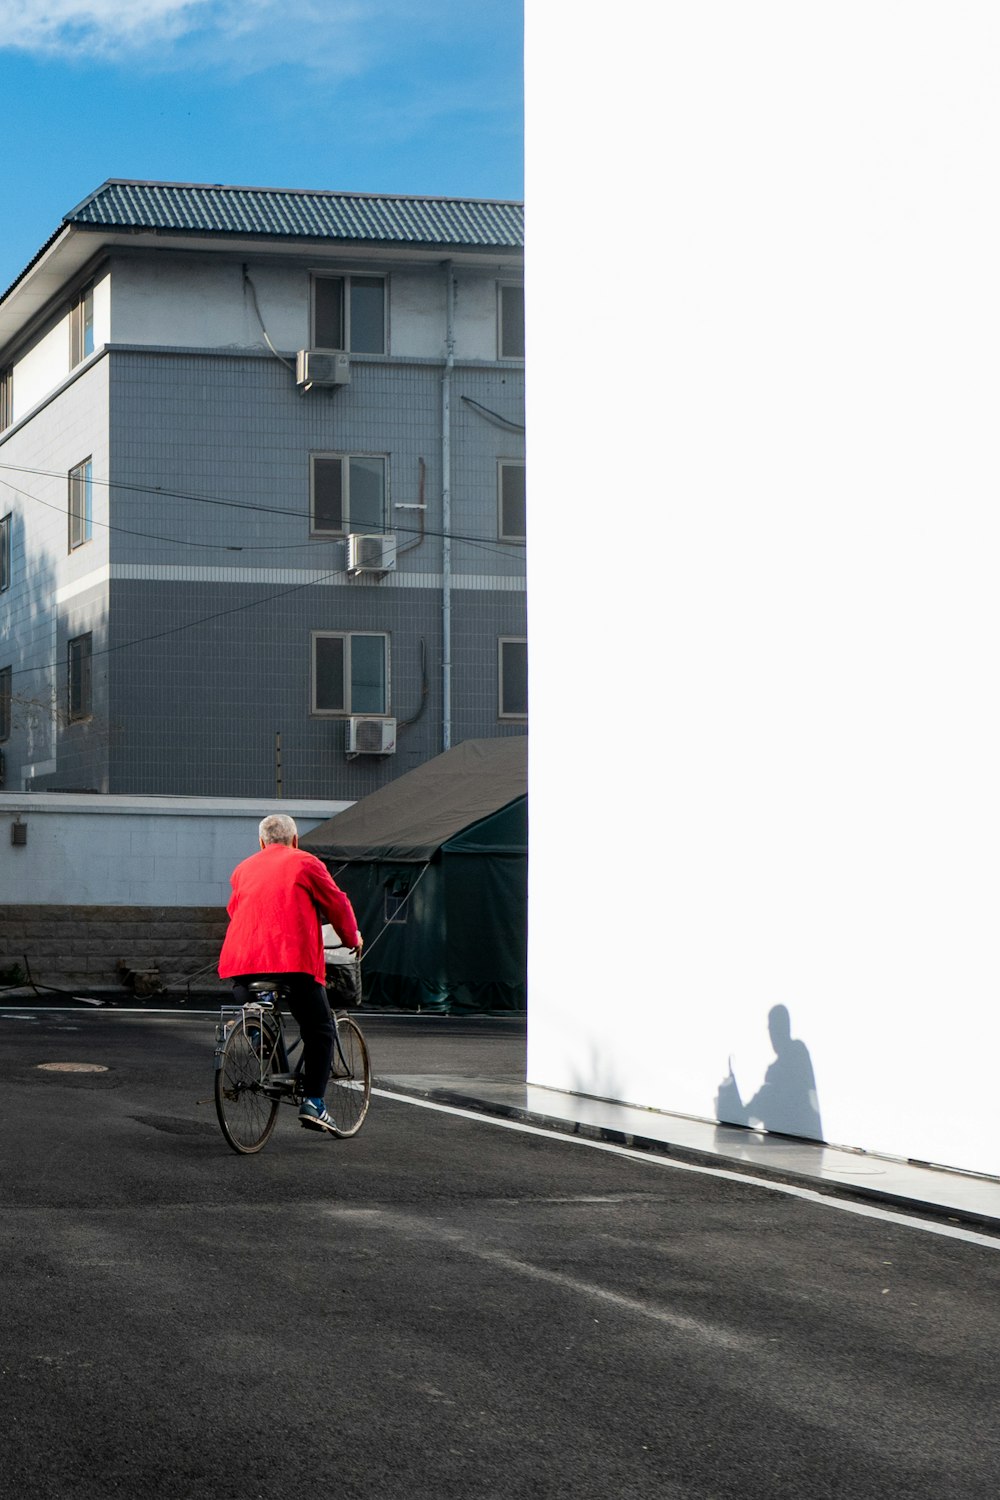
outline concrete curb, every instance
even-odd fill
[[[486,1100],[461,1090],[421,1088],[389,1078],[374,1078],[373,1086],[404,1095],[492,1116],[514,1120],[565,1135],[612,1144],[694,1165],[810,1190],[821,1196],[890,1206],[913,1215],[1000,1233],[1000,1218],[858,1184],[836,1182],[826,1178],[745,1161],[608,1127],[573,1121],[497,1101]]]

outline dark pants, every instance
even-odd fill
[[[272,972],[262,976],[248,975],[231,980],[235,1004],[244,1005],[252,999],[248,986],[256,977],[274,979],[287,988],[287,1006],[299,1027],[303,1042],[303,1065],[302,1072],[303,1092],[308,1097],[320,1098],[324,1096],[330,1073],[335,1034],[335,1026],[325,988],[309,973],[276,973]]]

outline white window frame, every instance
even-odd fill
[[[93,534],[93,457],[88,457],[72,468],[68,475],[68,504],[69,549],[71,553],[91,541]],[[82,495],[82,506],[79,500]]]
[[[310,454],[310,536],[318,538],[343,537],[362,529],[352,523],[350,512],[350,467],[353,460],[373,460],[382,463],[382,519],[376,530],[382,534],[388,529],[389,503],[389,456],[383,453],[351,453],[318,451]],[[331,462],[338,460],[341,465],[342,527],[338,530],[317,527],[316,522],[316,461]]]
[[[11,580],[12,512],[0,519],[0,592],[4,592],[10,588]]]
[[[526,542],[526,499],[525,503],[525,529],[520,533],[509,533],[504,530],[504,495],[503,491],[504,473],[506,469],[519,469],[526,474],[526,463],[524,459],[508,459],[498,459],[497,468],[497,518],[498,536],[501,540],[517,542]]]
[[[70,369],[75,368],[94,352],[94,286],[91,282],[79,292],[71,305],[69,319],[70,355]]]
[[[524,360],[525,355],[523,347],[516,353],[508,353],[504,347],[504,293],[509,290],[519,290],[524,296],[524,285],[523,281],[511,279],[497,282],[497,342],[498,358],[507,359]],[[522,336],[521,341],[523,345],[524,338],[522,321]]]
[[[527,649],[527,638],[523,636],[506,636],[498,638],[498,718],[503,721],[514,722],[526,722],[528,717],[527,711],[520,712],[506,711],[504,705],[504,647],[511,645],[522,645]]]
[[[13,424],[13,367],[9,366],[0,371],[0,432]]]
[[[69,722],[83,722],[93,717],[93,637],[91,632],[86,632],[69,640],[67,644],[67,718]],[[82,669],[79,691],[81,706],[80,711],[74,711],[74,646],[82,647],[86,642],[86,649],[77,652],[77,666]]]
[[[375,718],[384,718],[390,716],[391,702],[391,642],[389,633],[381,631],[353,631],[324,630],[311,632],[310,647],[310,713],[313,718],[342,719],[358,715]],[[374,637],[382,639],[384,682],[383,706],[381,710],[356,709],[351,706],[352,689],[351,672],[351,643],[355,637]],[[345,642],[344,680],[346,705],[339,708],[322,708],[317,706],[317,642],[322,639],[339,639]]]
[[[310,293],[310,347],[318,350],[368,354],[387,354],[389,349],[389,310],[388,295],[389,279],[384,273],[354,272],[311,272]],[[354,279],[382,282],[382,348],[378,350],[353,350],[352,345],[351,316],[351,284]],[[339,281],[342,286],[342,347],[318,342],[316,319],[317,309],[316,286],[321,281]]]

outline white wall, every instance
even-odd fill
[[[246,348],[264,344],[249,296],[245,295],[241,262],[148,255],[137,257],[116,257],[113,266],[112,297],[112,324],[115,343],[204,348]],[[269,335],[279,348],[295,346],[307,323],[300,310],[290,322],[288,314],[296,279],[284,271],[265,273],[264,278],[253,272],[255,282],[266,279],[274,290],[262,310]]]
[[[1000,13],[992,6],[870,0],[864,7],[734,3],[658,8],[623,0],[611,29],[593,7],[566,17],[536,2],[528,6],[528,464],[534,496],[572,496],[572,506],[534,505],[528,558],[532,640],[529,1081],[711,1118],[728,1059],[746,1096],[772,1060],[766,1017],[781,1002],[811,1056],[826,1140],[1000,1175],[1000,1137],[995,1127],[995,1061],[1000,1051],[1000,587],[1000,454],[995,435],[1000,386],[1000,220],[991,182],[1000,132]],[[595,298],[600,288],[613,359],[595,362]],[[593,533],[609,535],[608,564],[594,578]],[[596,218],[604,255],[579,255],[581,224],[593,242]],[[627,566],[613,563],[612,535],[632,537]],[[558,558],[558,611],[552,605],[552,558]],[[605,461],[595,462],[596,417]]]
[[[236,864],[258,850],[257,829],[262,818],[275,810],[290,814],[303,834],[353,804],[345,801],[316,803],[288,799],[281,804],[223,799],[0,793],[0,903],[24,905],[117,906],[226,906],[230,895],[229,876]],[[27,844],[13,847],[9,828],[19,821],[27,826]]]
[[[67,379],[70,372],[69,301],[55,320],[45,328],[19,356],[13,363],[13,417],[18,422],[36,405]],[[94,282],[94,352],[106,345],[110,335],[110,274],[106,271]]]
[[[213,262],[200,256],[157,260],[148,256],[116,258],[113,273],[113,330],[117,343],[226,349],[266,346],[250,294],[244,292],[242,262]],[[357,261],[349,263],[317,263],[315,270],[355,270],[389,277],[389,351],[399,357],[443,359],[445,352],[446,320],[444,271],[437,265],[420,268]],[[263,323],[271,342],[281,351],[309,346],[310,270],[304,263],[292,268],[249,261],[248,268]],[[456,357],[494,360],[497,356],[497,267],[458,267],[455,312]],[[516,279],[516,272],[507,271],[507,279]]]
[[[15,421],[20,419],[51,391],[67,378],[69,371],[69,335],[67,314],[40,336],[13,365],[13,413]]]

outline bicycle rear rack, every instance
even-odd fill
[[[222,1065],[222,1056],[225,1043],[234,1026],[239,1024],[245,1036],[250,1040],[246,1025],[266,1015],[274,1016],[275,1007],[270,1001],[252,1001],[244,1006],[232,1005],[222,1005],[220,1009],[220,1018],[216,1028],[215,1066],[217,1071]]]

